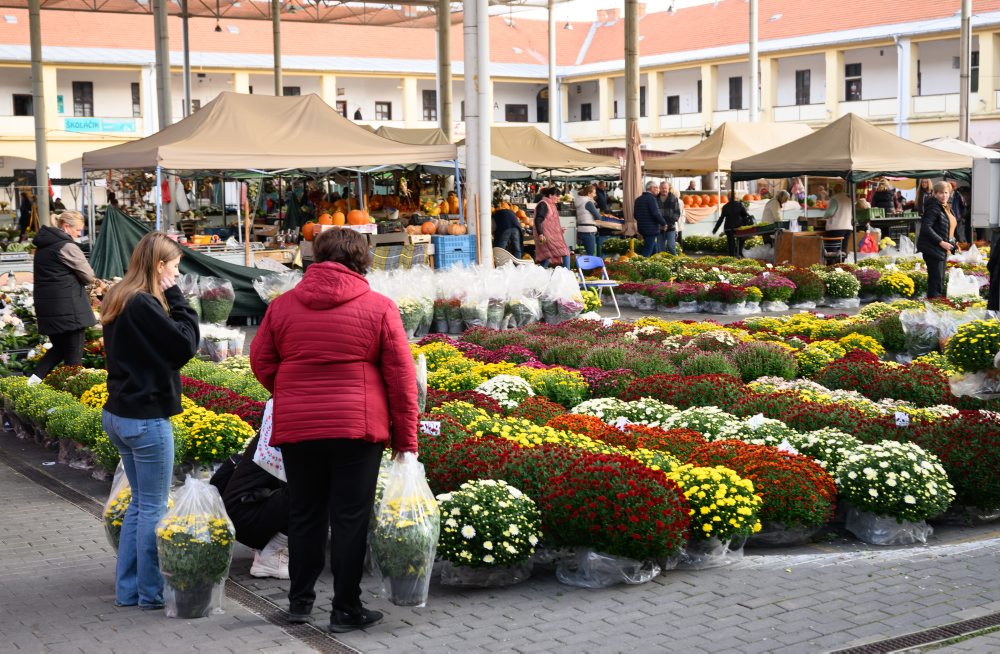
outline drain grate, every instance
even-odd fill
[[[342,643],[315,626],[307,624],[295,625],[287,623],[285,619],[285,612],[275,604],[257,595],[232,579],[226,579],[226,595],[242,606],[311,648],[322,654],[360,654],[360,651]],[[20,458],[7,454],[0,461],[18,473],[96,518],[102,519],[103,505],[89,496],[74,489]]]
[[[993,627],[1000,626],[1000,613],[995,613],[982,617],[953,623],[905,635],[855,647],[838,650],[830,654],[886,654],[955,638]]]

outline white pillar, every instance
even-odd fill
[[[40,0],[29,0],[29,22],[33,108],[35,132],[36,189],[32,189],[36,199],[39,226],[49,225],[48,168],[45,112],[46,112],[42,58],[42,45],[40,19]]]
[[[971,20],[972,0],[962,0],[961,5],[960,59],[959,136],[960,140],[969,141],[970,84],[971,46],[972,42],[971,27]]]
[[[489,0],[476,0],[477,8],[478,35],[477,46],[477,71],[476,71],[479,112],[478,133],[479,147],[478,168],[478,208],[479,212],[478,237],[480,252],[479,260],[484,265],[492,266],[492,248],[491,203],[492,199],[491,166],[492,86],[490,67],[490,34],[488,14]]]
[[[281,0],[271,0],[271,8],[273,43],[274,92],[275,97],[281,97],[283,93],[282,68],[281,57],[281,41],[280,14]]]
[[[476,45],[479,33],[477,22],[477,0],[464,0],[463,5],[464,14],[463,19],[464,88],[465,106],[464,114],[466,142],[466,159],[465,194],[467,211],[465,219],[475,226],[475,208],[473,199],[478,192],[479,184],[479,158],[480,148],[478,127],[480,118],[477,96],[478,50]],[[477,238],[482,240],[482,234],[477,231]]]
[[[560,104],[558,98],[558,89],[556,81],[557,54],[556,47],[556,34],[554,10],[554,0],[548,0],[548,112],[549,134],[550,138],[558,138],[557,131],[557,126],[559,122],[559,112]]]
[[[147,64],[142,67],[140,73],[140,93],[142,106],[143,126],[143,136],[148,136],[158,131],[160,124],[159,120],[158,101],[155,64]]]
[[[402,106],[404,126],[408,128],[416,127],[419,121],[422,120],[422,105],[420,102],[416,77],[409,76],[401,79],[402,84]]]
[[[189,23],[188,4],[188,0],[180,0],[181,4],[182,18],[182,38],[183,60],[182,76],[184,100],[184,107],[181,116],[186,117],[190,115],[192,106],[191,99],[191,79],[190,56]]]
[[[903,37],[898,39],[896,43],[897,49],[897,122],[896,135],[903,138],[908,138],[911,96],[911,60],[912,44],[909,37]]]
[[[759,117],[759,108],[758,51],[757,45],[758,37],[758,0],[749,0],[749,56],[750,76],[749,80],[750,94],[749,114],[751,122],[757,122]]]
[[[162,129],[172,123],[169,46],[167,0],[152,0],[153,6],[155,48],[156,70],[156,82],[158,105],[159,128]]]

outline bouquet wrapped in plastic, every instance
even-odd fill
[[[303,276],[301,271],[294,270],[284,273],[266,275],[254,280],[253,287],[266,305],[282,294],[294,288],[301,280]]]
[[[200,277],[199,282],[199,294],[202,310],[202,317],[205,322],[224,324],[228,318],[235,303],[235,292],[231,281],[215,277]]]
[[[440,528],[440,518],[438,505],[426,481],[423,465],[418,462],[415,453],[404,453],[393,460],[389,475],[372,531],[370,541],[373,559],[392,603],[402,606],[425,606],[429,588]]]
[[[202,309],[200,297],[199,282],[199,275],[192,273],[187,273],[178,277],[176,283],[190,306],[195,310],[200,319],[202,316]]]
[[[114,474],[111,490],[102,513],[105,531],[109,543],[117,553],[124,518],[131,500],[131,488],[121,462],[119,462]]]
[[[206,481],[188,476],[185,483],[177,492],[174,505],[158,523],[156,529],[157,549],[160,567],[165,583],[164,596],[166,617],[189,618],[208,617],[213,611],[221,613],[225,579],[228,575],[236,534],[217,489]]]

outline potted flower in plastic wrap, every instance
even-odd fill
[[[443,522],[437,551],[445,561],[441,580],[443,584],[461,586],[504,586],[526,580],[532,572],[530,559],[541,536],[541,515],[535,503],[518,489],[501,480],[479,480],[463,483],[458,490],[438,496]]]
[[[207,482],[189,476],[176,495],[175,504],[156,526],[157,548],[161,572],[165,581],[164,598],[167,617],[188,618],[208,617],[212,609],[213,593],[217,598],[218,606],[221,610],[222,586],[228,574],[235,539],[233,526],[226,513],[221,497],[216,489]]]
[[[235,302],[235,292],[231,281],[225,279],[213,277],[200,277],[199,282],[199,292],[202,311],[200,315],[206,323],[225,323],[229,316]]]
[[[440,518],[438,504],[427,484],[423,468],[414,454],[405,453],[393,460],[386,486],[370,537],[373,559],[381,575],[392,602],[400,606],[425,606],[440,529]]]
[[[876,545],[903,545],[926,542],[933,530],[925,521],[946,511],[956,494],[939,459],[915,444],[892,441],[882,441],[873,445],[862,445],[851,452],[841,463],[835,474],[841,497],[851,504],[847,514],[846,528],[865,542]]]

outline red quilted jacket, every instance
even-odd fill
[[[251,366],[257,378],[274,396],[272,444],[276,446],[303,441],[334,438],[362,439],[374,442],[390,442],[395,452],[417,452],[417,407],[415,368],[398,310],[393,300],[372,291],[366,279],[335,262],[311,264],[297,287],[272,301],[251,346]]]

